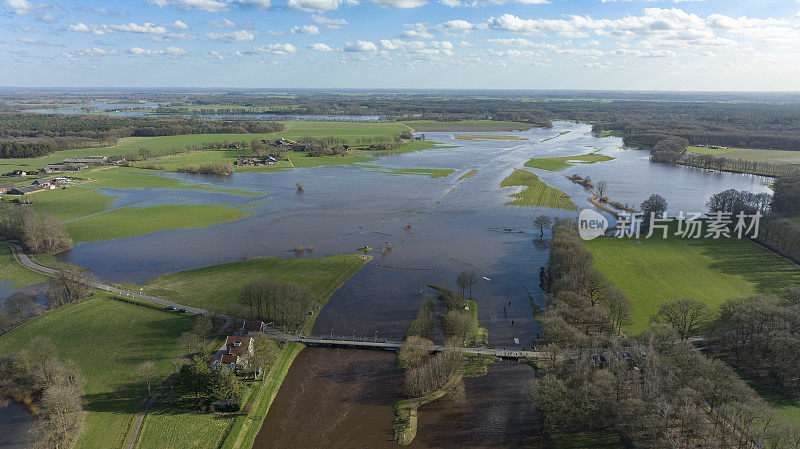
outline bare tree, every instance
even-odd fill
[[[472,270],[468,271],[464,271],[459,274],[457,278],[457,283],[460,288],[462,292],[462,296],[464,296],[465,290],[469,288],[469,296],[471,300],[471,291],[472,287],[477,281],[477,274]]]
[[[610,317],[618,334],[621,335],[621,330],[623,326],[632,323],[632,305],[630,300],[620,289],[610,284],[601,294],[603,306],[607,309]]]
[[[46,294],[50,301],[50,307],[56,307],[76,301],[87,297],[92,294],[92,289],[91,285],[95,280],[79,267],[71,264],[62,264],[59,267],[55,277],[49,282]]]
[[[671,325],[684,340],[689,337],[697,327],[705,323],[708,318],[707,308],[705,304],[699,301],[689,298],[685,298],[676,300],[663,304],[654,318],[654,321],[664,323]]]
[[[553,221],[551,217],[545,215],[541,215],[534,220],[534,224],[540,229],[540,235],[539,240],[543,240],[543,234],[545,229],[549,229]]]
[[[603,198],[607,189],[608,185],[605,181],[598,181],[595,185],[595,186],[597,190],[598,197]]]
[[[159,373],[157,367],[153,361],[146,361],[138,365],[136,375],[139,380],[146,385],[149,397],[152,393],[151,390],[153,385],[158,381],[159,377]]]

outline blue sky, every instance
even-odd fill
[[[800,90],[800,0],[323,0],[138,0],[126,1],[0,0],[0,86],[205,87],[457,88],[700,90]]]

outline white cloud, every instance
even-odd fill
[[[29,37],[23,37],[18,39],[19,41],[26,44],[34,45],[47,46],[60,47],[64,47],[64,44],[52,41],[46,41]]]
[[[400,39],[384,40],[378,42],[383,49],[393,51],[402,51],[410,54],[434,56],[443,54],[448,55],[452,54],[453,46],[449,41],[437,41],[425,42],[417,40],[415,41],[405,41]]]
[[[236,23],[226,18],[222,18],[224,19],[215,19],[208,22],[211,25],[218,28],[234,28],[238,25]]]
[[[278,43],[276,44],[271,44],[263,46],[256,47],[255,50],[258,53],[262,53],[277,54],[282,55],[296,52],[296,48],[292,44],[288,43]]]
[[[251,31],[245,30],[238,30],[231,32],[223,33],[209,32],[204,35],[211,40],[222,42],[247,42],[255,40],[255,35]]]
[[[320,15],[312,15],[311,17],[314,22],[318,24],[323,25],[330,29],[339,29],[350,23],[346,20],[341,18],[330,18]]]
[[[117,50],[108,50],[95,47],[94,48],[90,48],[74,50],[67,52],[62,53],[62,56],[69,58],[87,57],[91,57],[108,56],[117,54]]]
[[[338,8],[342,0],[288,0],[287,7],[291,9],[307,11],[325,11],[334,10]]]
[[[455,19],[444,22],[436,27],[439,29],[447,32],[456,33],[468,33],[477,27],[475,25],[465,20],[459,19]]]
[[[176,20],[172,25],[176,28],[184,30],[188,29],[189,27],[186,23],[180,20]]]
[[[147,35],[146,38],[153,41],[158,42],[169,42],[179,40],[195,40],[197,37],[189,33],[168,33],[166,34],[159,34]]]
[[[610,54],[623,56],[646,57],[676,57],[677,53],[673,51],[669,50],[654,50],[644,51],[632,49],[619,49],[612,52]]]
[[[360,40],[354,43],[347,42],[345,48],[345,52],[374,52],[378,50],[377,46],[373,42],[367,41],[362,41]]]
[[[427,4],[429,0],[369,0],[373,3],[380,6],[398,8],[414,8],[423,6]]]
[[[271,0],[236,0],[239,5],[246,8],[250,8],[258,10],[268,10],[271,6]]]
[[[455,7],[462,6],[462,3],[458,0],[440,0],[441,3],[446,6],[451,7]]]
[[[226,59],[225,58],[220,52],[211,50],[208,53],[217,59],[222,60]]]
[[[322,43],[313,43],[308,47],[315,51],[326,52],[330,52],[334,50],[331,47],[326,44]]]
[[[170,5],[178,7],[185,10],[201,10],[209,12],[217,12],[229,10],[230,8],[227,1],[209,0],[147,0],[151,4],[160,7],[165,7]]]
[[[304,25],[302,26],[294,26],[289,30],[293,34],[300,34],[315,35],[319,34],[319,28],[314,25]]]
[[[21,15],[26,14],[42,6],[31,2],[27,0],[4,0],[3,3],[8,7],[14,10],[14,13]]]
[[[161,56],[176,57],[185,56],[190,53],[184,49],[177,47],[168,47],[163,50],[156,50],[144,49],[140,47],[133,47],[128,50],[128,53],[135,55],[150,56]]]
[[[427,29],[426,25],[422,23],[418,23],[414,24],[407,24],[406,27],[410,28],[400,33],[403,37],[411,39],[433,39],[434,35],[430,33]]]
[[[70,31],[74,31],[101,35],[119,32],[128,32],[144,34],[163,34],[167,33],[166,27],[162,25],[157,25],[150,23],[144,23],[141,25],[134,23],[115,25],[99,24],[101,25],[87,25],[81,22],[69,26]]]

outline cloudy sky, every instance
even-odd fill
[[[201,0],[130,0],[126,1],[0,0],[0,86],[261,87],[620,89],[671,90],[800,90],[800,0]]]

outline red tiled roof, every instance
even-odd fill
[[[233,355],[223,354],[221,357],[221,362],[224,363],[230,364],[234,364],[238,361],[238,357],[237,355]]]
[[[243,327],[243,329],[254,330],[260,330],[263,324],[263,321],[257,320],[245,320]]]

